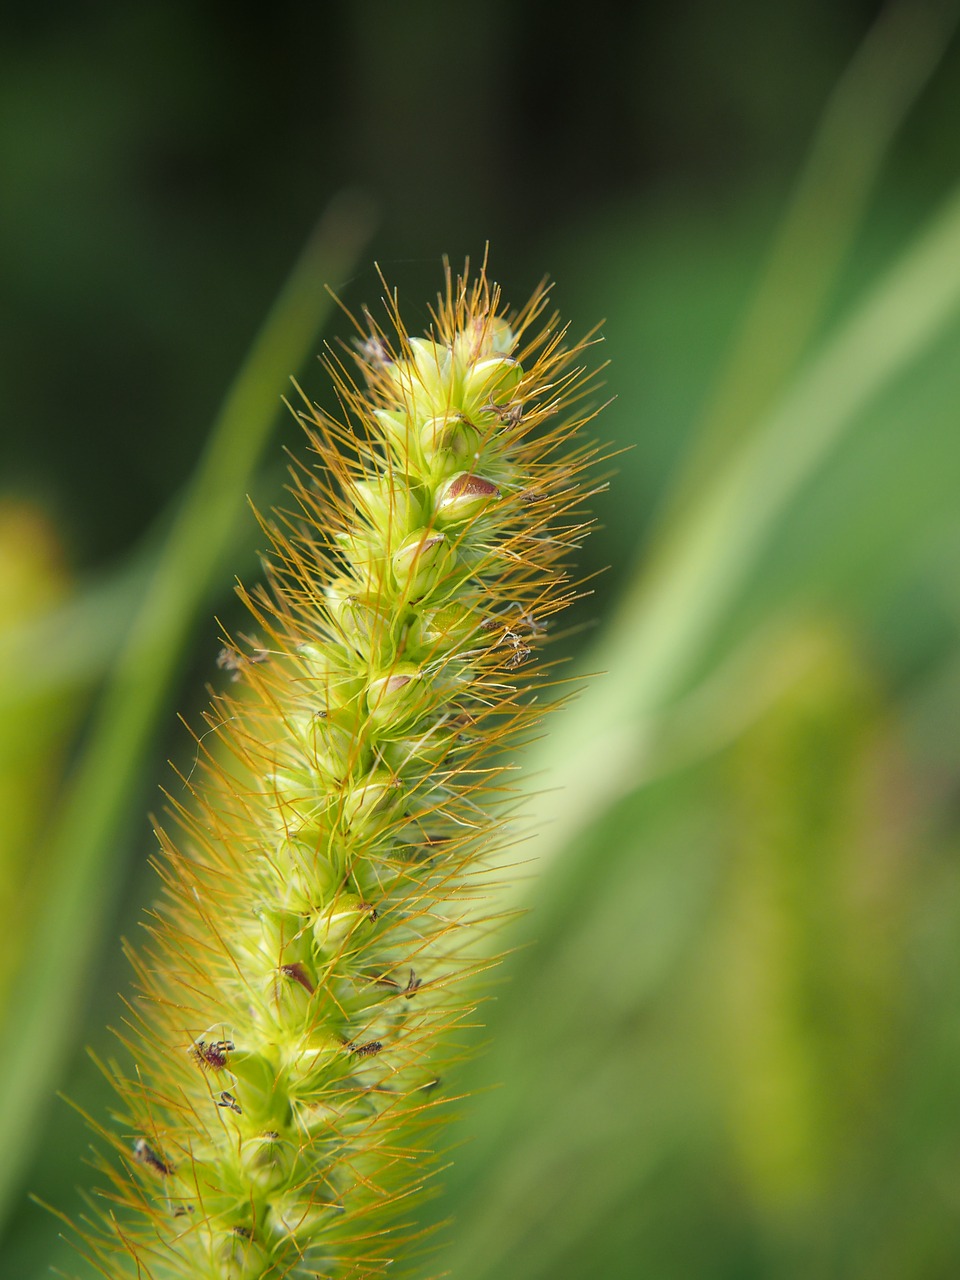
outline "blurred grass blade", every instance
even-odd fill
[[[65,548],[52,520],[36,504],[24,499],[0,496],[0,709],[0,922],[0,1019],[7,1002],[11,980],[19,969],[24,953],[24,939],[36,908],[35,849],[57,791],[64,753],[75,732],[81,700],[69,689],[59,688],[20,701],[11,708],[9,693],[25,685],[23,664],[3,653],[2,638],[12,630],[29,631],[37,619],[61,613],[61,604],[72,588],[66,562]]]
[[[93,687],[104,675],[116,655],[120,643],[142,598],[147,578],[155,560],[156,548],[141,549],[129,560],[104,577],[79,588],[72,596],[38,616],[6,629],[0,635],[0,669],[17,671],[17,681],[5,681],[0,689],[0,715],[14,714],[40,697],[53,697]]]
[[[325,212],[269,315],[222,406],[105,692],[94,724],[52,829],[45,907],[2,1032],[3,1089],[0,1095],[0,1218],[9,1208],[30,1151],[37,1118],[52,1094],[82,1000],[82,992],[99,935],[113,901],[121,827],[129,811],[143,757],[181,661],[189,631],[218,574],[222,557],[244,515],[246,493],[279,413],[281,388],[306,357],[333,303],[323,285],[349,275],[371,231],[371,210],[357,198],[341,196]]]
[[[885,7],[834,89],[776,235],[761,280],[707,411],[693,452],[672,497],[681,504],[741,436],[742,430],[766,410],[797,364],[817,328],[837,276],[860,225],[891,142],[942,57],[960,16],[957,0],[938,5],[904,0]]]
[[[128,557],[78,588],[72,596],[35,617],[0,630],[0,669],[16,677],[0,681],[0,716],[15,714],[39,698],[63,696],[95,689],[113,665],[123,646],[133,618],[137,615],[183,498],[182,492],[166,507]],[[257,526],[250,522],[247,535],[239,534],[230,545],[230,568],[236,572],[239,565],[256,564]],[[260,495],[274,495],[282,485],[285,467],[278,461],[260,469],[249,493],[256,504]]]
[[[749,576],[778,520],[865,408],[938,337],[960,308],[960,193],[955,192],[938,215],[805,367],[779,401],[684,508],[684,517],[665,529],[650,559],[628,589],[614,618],[587,660],[588,668],[605,672],[554,722],[552,733],[536,747],[528,763],[551,788],[533,798],[529,812],[538,835],[537,854],[544,857],[570,842],[606,805],[633,785],[666,705],[683,689],[725,614]]]

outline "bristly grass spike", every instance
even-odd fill
[[[582,405],[596,378],[579,363],[592,338],[569,345],[542,284],[519,312],[506,310],[484,264],[476,274],[446,275],[427,334],[409,336],[395,294],[385,287],[383,324],[364,310],[354,341],[326,354],[341,412],[331,417],[304,397],[300,413],[312,458],[293,462],[290,508],[261,522],[272,545],[263,587],[241,594],[254,621],[256,640],[222,636],[230,689],[214,695],[203,732],[194,734],[197,763],[168,802],[168,820],[158,829],[162,896],[132,957],[138,986],[121,1039],[133,1065],[106,1067],[122,1103],[113,1131],[94,1126],[112,1149],[97,1160],[106,1183],[78,1232],[81,1247],[108,1280],[257,1280],[379,1276],[418,1239],[407,1207],[436,1171],[445,1069],[461,1051],[454,1034],[472,1024],[476,997],[468,980],[491,965],[488,934],[498,920],[496,859],[510,844],[512,752],[544,717],[553,671],[537,657],[548,622],[579,593],[566,563],[590,525],[583,511],[598,450],[581,432],[594,413]]]

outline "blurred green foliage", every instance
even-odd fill
[[[47,887],[33,854],[46,811],[56,793],[62,752],[78,707],[60,687],[44,695],[42,691],[27,696],[0,718],[0,921],[0,1023],[8,1016],[12,988],[29,935],[29,929]],[[0,633],[8,634],[53,610],[69,591],[62,548],[50,522],[30,504],[0,499]],[[8,662],[3,682],[20,688],[25,681],[22,663]]]
[[[379,208],[381,229],[370,251],[401,290],[410,324],[437,287],[440,253],[477,255],[490,237],[494,273],[516,302],[546,268],[575,331],[603,316],[612,402],[597,429],[623,452],[583,562],[596,590],[557,649],[597,675],[529,760],[547,790],[533,802],[531,864],[503,892],[533,908],[505,938],[512,952],[482,1012],[484,1052],[446,1086],[473,1090],[450,1134],[453,1163],[423,1220],[443,1225],[418,1273],[473,1278],[953,1277],[960,1254],[960,652],[960,247],[955,130],[960,104],[955,4],[904,0],[883,10],[852,3],[594,4],[586,34],[542,3],[296,5],[290,0],[247,25],[222,3],[37,7],[5,22],[0,49],[0,456],[4,489],[37,532],[0,539],[2,581],[22,581],[0,636],[4,838],[20,869],[2,887],[4,945],[23,956],[12,992],[53,991],[67,969],[80,989],[52,1024],[7,1017],[6,1042],[92,1111],[109,1105],[81,1045],[107,1050],[126,978],[116,942],[152,895],[145,822],[88,828],[94,925],[52,934],[18,876],[43,885],[64,819],[54,787],[84,811],[83,777],[105,711],[132,671],[137,734],[113,740],[117,804],[128,814],[150,806],[165,749],[182,763],[190,746],[172,731],[173,707],[198,707],[216,652],[215,627],[196,627],[197,611],[229,613],[229,572],[256,573],[242,536],[215,607],[198,564],[175,576],[165,660],[131,667],[132,621],[171,542],[214,411],[316,213],[345,185],[360,186]],[[72,1211],[87,1134],[63,1105],[50,1100],[16,1138],[0,1133],[12,1209],[0,1247],[0,1275],[38,1277],[66,1261],[50,1218],[24,1198],[26,1188]],[[277,500],[279,453],[251,480],[239,464],[222,501]],[[351,305],[377,301],[376,277],[344,259],[327,277]],[[63,761],[72,719],[98,691],[100,710]],[[44,585],[44,550],[58,535],[68,564]],[[299,333],[269,366],[294,372],[301,360]],[[176,646],[202,633],[173,693]]]

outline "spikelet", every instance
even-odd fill
[[[448,268],[428,337],[409,338],[389,293],[383,329],[366,316],[353,352],[327,357],[344,418],[337,422],[310,405],[301,413],[315,460],[292,472],[296,509],[265,525],[273,548],[264,589],[244,595],[258,638],[226,644],[221,663],[234,673],[230,694],[215,697],[196,745],[198,764],[168,807],[178,839],[159,829],[163,898],[148,922],[149,944],[133,957],[139,988],[123,1038],[135,1064],[131,1073],[109,1066],[123,1108],[100,1166],[108,1181],[96,1219],[82,1227],[82,1247],[107,1277],[197,1280],[380,1276],[413,1235],[404,1217],[436,1166],[445,1064],[474,1012],[464,980],[489,963],[488,929],[498,912],[490,868],[505,845],[511,749],[544,713],[535,695],[549,675],[531,660],[549,621],[576,593],[563,561],[587,527],[579,509],[594,448],[574,439],[589,415],[577,407],[591,378],[578,365],[585,343],[569,347],[541,287],[522,311],[507,316],[485,271],[455,279]]]

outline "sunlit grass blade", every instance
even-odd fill
[[[939,63],[957,23],[960,8],[954,0],[937,8],[901,0],[884,8],[829,97],[805,161],[779,224],[758,285],[699,428],[697,439],[671,496],[675,505],[696,493],[696,488],[783,388],[813,338],[865,215],[889,150],[912,106]]]
[[[637,778],[665,707],[684,687],[786,511],[859,417],[944,331],[960,310],[960,193],[954,192],[930,225],[879,280],[726,460],[684,505],[682,518],[664,528],[649,560],[636,575],[608,628],[585,661],[587,668],[607,673],[559,717],[550,738],[534,749],[533,768],[550,789],[537,796],[532,816],[538,834],[536,856],[548,856],[568,843]]]

